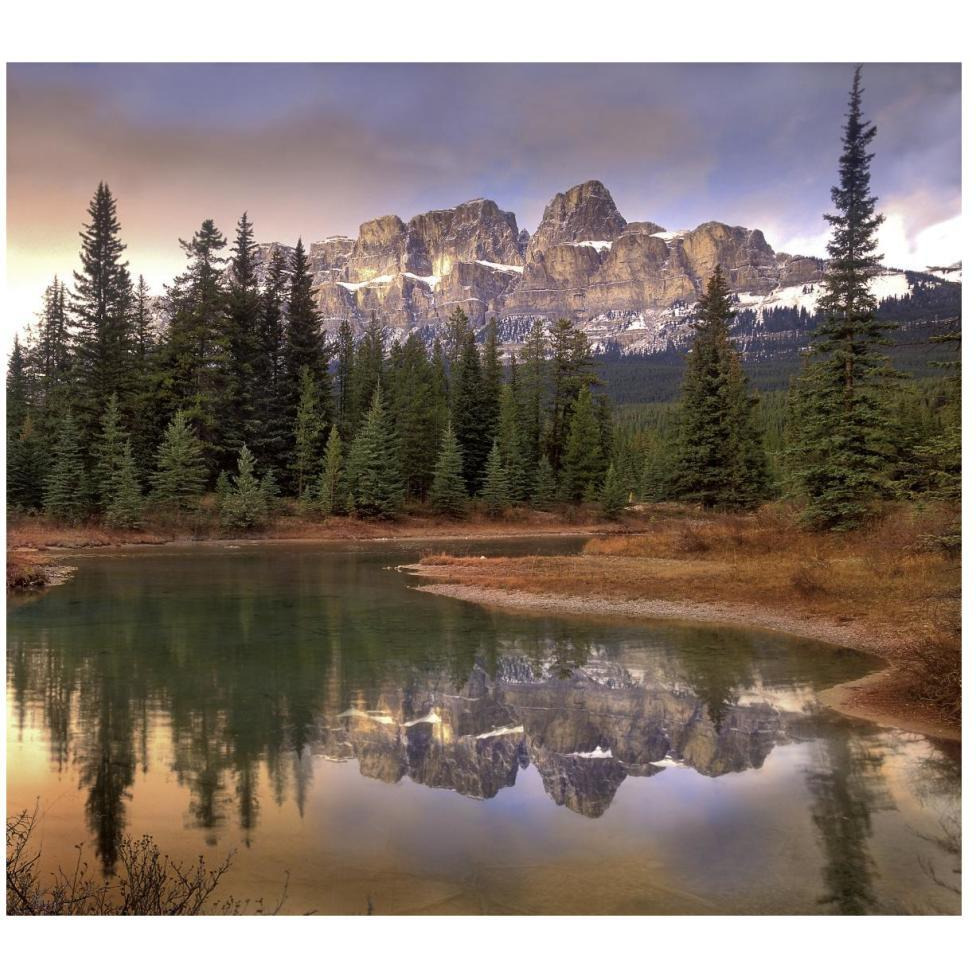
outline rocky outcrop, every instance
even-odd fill
[[[595,345],[609,341],[651,349],[659,336],[667,343],[674,311],[690,309],[715,265],[721,265],[735,290],[764,297],[779,288],[816,282],[823,275],[822,261],[773,252],[761,231],[709,221],[692,230],[669,232],[653,221],[625,221],[604,184],[593,179],[558,194],[548,204],[535,234],[519,229],[515,215],[482,198],[452,208],[421,213],[406,222],[393,214],[362,223],[356,238],[332,237],[312,243],[308,249],[324,329],[332,333],[344,319],[360,330],[374,314],[396,335],[420,328],[425,336],[434,335],[455,307],[461,306],[477,328],[494,316],[511,344],[517,344],[532,319],[568,317],[589,332]],[[276,245],[265,244],[258,251],[262,266]],[[282,246],[289,261],[293,249]]]
[[[586,242],[611,242],[623,231],[627,224],[619,212],[608,190],[599,181],[591,180],[556,195],[545,209],[540,225],[529,241],[526,254],[529,260],[534,260],[555,245]]]

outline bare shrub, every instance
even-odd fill
[[[119,848],[119,868],[111,878],[98,877],[84,858],[83,845],[77,845],[77,859],[70,869],[59,867],[48,883],[43,882],[39,873],[40,847],[31,842],[38,814],[32,813],[25,811],[6,820],[6,909],[8,915],[141,915],[192,916],[204,914],[238,915],[247,912],[264,915],[263,903],[237,900],[231,897],[215,898],[215,892],[231,865],[232,853],[212,869],[208,868],[202,856],[188,866],[164,855],[149,835],[136,839],[124,837]],[[287,891],[287,878],[281,897],[270,913],[277,914],[284,902]]]
[[[935,708],[948,719],[960,720],[962,710],[962,680],[961,629],[957,618],[951,625],[943,622],[941,626],[933,626],[928,634],[912,643],[899,658],[896,668],[906,686],[906,690],[910,697],[919,702]]]

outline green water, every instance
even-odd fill
[[[78,556],[75,578],[39,597],[13,599],[8,610],[8,814],[40,804],[44,869],[72,861],[78,842],[111,871],[122,835],[150,833],[164,851],[184,860],[236,853],[222,890],[239,898],[276,900],[288,878],[287,912],[694,913],[959,912],[959,758],[924,738],[844,718],[818,705],[817,690],[871,671],[877,663],[863,654],[760,632],[499,612],[415,591],[416,581],[392,568],[418,556],[416,546],[376,542],[368,545],[222,545]],[[579,542],[543,540],[514,543],[450,543],[451,552],[567,552]]]

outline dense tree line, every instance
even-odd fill
[[[107,185],[99,185],[90,206],[73,290],[55,280],[47,291],[38,325],[23,343],[16,340],[8,368],[8,502],[70,521],[97,514],[118,526],[136,526],[147,503],[178,513],[194,510],[204,492],[215,490],[223,520],[231,527],[256,526],[270,514],[282,492],[325,514],[391,517],[410,502],[428,502],[438,511],[459,516],[476,497],[491,515],[514,505],[598,499],[610,461],[611,423],[607,398],[598,391],[585,336],[564,319],[547,328],[537,322],[522,352],[504,364],[493,321],[479,344],[463,310],[456,307],[431,349],[415,334],[393,343],[375,317],[358,340],[345,322],[332,343],[325,343],[306,253],[300,240],[287,264],[278,250],[260,267],[251,221],[242,214],[227,256],[227,239],[211,219],[181,244],[188,264],[155,307],[141,278],[132,286],[115,201]]]
[[[842,529],[857,525],[885,498],[925,496],[959,501],[961,474],[959,325],[949,319],[933,356],[951,369],[939,382],[907,383],[894,374],[885,344],[890,330],[867,286],[882,257],[874,252],[879,216],[869,190],[872,126],[861,118],[860,71],[852,88],[831,224],[830,262],[807,361],[787,393],[755,395],[733,338],[733,298],[721,268],[715,269],[694,312],[694,341],[687,356],[669,352],[681,383],[678,401],[614,413],[585,335],[566,319],[533,325],[521,349],[504,360],[494,321],[487,323],[480,344],[461,306],[454,309],[429,346],[415,333],[394,341],[374,316],[359,338],[345,321],[327,343],[316,304],[308,258],[300,239],[289,260],[276,248],[261,263],[250,217],[241,215],[231,244],[209,218],[182,246],[187,265],[158,302],[128,270],[115,198],[100,183],[88,209],[73,287],[52,280],[36,327],[14,345],[7,373],[8,505],[71,521],[95,514],[122,528],[138,526],[146,508],[192,513],[207,490],[215,492],[222,522],[233,529],[260,526],[284,496],[297,498],[307,513],[387,518],[416,503],[448,516],[462,516],[474,498],[492,516],[513,507],[598,502],[612,518],[631,500],[677,500],[726,509],[747,509],[784,494],[800,498],[806,521],[815,528]],[[945,294],[925,285],[930,301],[943,310]]]

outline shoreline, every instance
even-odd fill
[[[895,635],[853,620],[834,621],[815,613],[802,614],[750,603],[573,595],[498,588],[475,583],[433,582],[418,586],[417,590],[514,612],[567,613],[644,620],[672,620],[765,630],[869,652],[885,662],[885,666],[865,677],[837,685],[818,694],[824,704],[846,715],[952,742],[961,742],[961,729],[932,711],[904,699],[896,685],[893,659],[899,648]],[[34,526],[37,539],[8,545],[8,593],[43,593],[46,588],[69,580],[75,568],[61,562],[72,553],[89,554],[186,546],[243,546],[272,544],[473,542],[545,538],[587,538],[641,534],[641,528],[623,523],[584,522],[578,525],[562,522],[522,523],[402,521],[398,523],[337,522],[316,524],[314,531],[287,532],[224,538],[160,537],[135,532],[128,538],[108,539],[83,529],[69,531]],[[26,557],[45,577],[26,586],[10,586],[9,564],[12,556]],[[454,567],[419,564],[400,565],[396,568],[422,579],[456,579]],[[25,526],[15,526],[23,536]]]
[[[614,599],[596,596],[567,596],[501,589],[471,584],[433,582],[417,586],[419,591],[513,612],[562,613],[653,621],[670,620],[763,630],[863,651],[875,655],[885,665],[869,675],[833,686],[817,694],[823,704],[845,715],[951,742],[961,742],[961,730],[935,715],[913,714],[906,703],[889,696],[880,702],[865,698],[865,692],[887,691],[894,678],[889,656],[894,647],[884,636],[855,625],[834,623],[818,617],[805,617],[761,607],[739,604],[650,599]],[[397,568],[417,577],[437,578],[437,566],[409,564]]]

